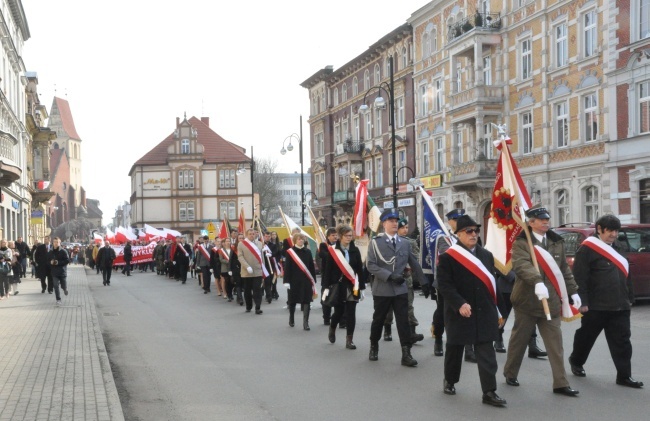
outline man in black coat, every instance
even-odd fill
[[[42,293],[44,293],[46,289],[51,295],[53,292],[53,282],[47,255],[50,249],[50,237],[45,235],[43,243],[38,245],[33,254],[33,258],[36,266],[36,276],[41,281]],[[47,284],[45,283],[47,278]]]
[[[465,345],[473,344],[476,357],[483,396],[482,402],[495,406],[503,406],[507,402],[496,394],[496,373],[498,369],[493,341],[497,340],[500,323],[500,316],[497,306],[496,272],[492,254],[477,244],[481,226],[466,214],[457,219],[456,233],[459,241],[440,256],[437,276],[439,292],[445,299],[444,315],[447,338],[443,386],[445,394],[455,395],[454,384],[459,381]]]
[[[187,274],[189,267],[190,259],[192,255],[192,250],[190,245],[184,242],[184,237],[177,237],[177,244],[175,252],[173,258],[173,264],[178,275],[183,284],[185,284],[187,279]]]
[[[123,270],[122,269],[122,274],[125,274],[125,271],[127,276],[132,276],[130,275],[131,269],[131,263],[133,255],[132,254],[132,250],[131,241],[127,241],[127,242],[123,250],[123,254],[125,263],[125,266]]]
[[[613,215],[604,215],[596,223],[596,234],[584,241],[576,253],[573,268],[574,277],[579,287],[578,294],[580,298],[579,310],[583,314],[580,327],[575,333],[572,353],[569,360],[573,374],[580,377],[586,376],[583,366],[586,362],[592,348],[601,332],[605,330],[605,336],[617,373],[616,384],[634,388],[643,388],[643,383],[632,378],[631,360],[632,354],[630,319],[630,309],[634,299],[632,281],[629,275],[629,265],[626,259],[619,253],[620,249],[616,243],[621,224],[619,219]]]
[[[62,304],[60,292],[61,288],[65,295],[68,296],[67,279],[67,266],[70,261],[68,253],[64,248],[60,246],[61,241],[59,237],[54,237],[52,243],[52,249],[47,254],[47,260],[49,264],[53,281],[57,306]]]
[[[104,286],[110,285],[110,280],[112,272],[113,263],[116,258],[116,254],[114,249],[110,246],[110,242],[106,239],[104,247],[100,248],[97,255],[97,262],[98,268],[100,268],[102,272],[103,282]]]
[[[328,244],[322,242],[319,246],[318,255],[321,262],[320,273],[321,271],[321,298],[325,289],[328,289],[331,283],[338,281],[329,279],[328,274],[327,262],[330,260],[330,253],[328,249]],[[326,230],[326,236],[327,242],[331,245],[335,245],[338,239],[337,228],[331,227]],[[330,325],[332,311],[331,307],[322,302],[322,309],[324,324],[326,325]],[[345,319],[343,319],[343,323],[345,324]]]
[[[27,258],[28,260],[30,248],[23,240],[23,239],[20,235],[15,242],[15,249],[19,254],[17,259],[19,263],[20,271],[20,277],[25,278],[26,276]]]

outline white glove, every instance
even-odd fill
[[[548,299],[549,297],[549,293],[547,287],[542,283],[537,283],[535,286],[535,295],[539,298],[537,299],[541,300],[545,298]]]
[[[285,283],[283,284],[285,288],[290,289],[290,285],[289,283]]]
[[[572,296],[571,294],[571,299],[572,299],[574,303],[573,306],[577,308],[583,307],[582,306],[581,300],[578,294],[573,294]]]
[[[251,267],[247,267],[247,271],[250,275],[251,274],[253,273],[253,269]]]
[[[232,276],[232,271],[228,271],[228,275],[231,276]]]
[[[176,265],[176,262],[174,260],[173,265]]]
[[[365,298],[365,293],[362,291],[361,290],[360,297],[360,301],[363,301]]]
[[[213,269],[210,269],[209,272],[212,273],[213,273]]]
[[[325,289],[322,293],[322,301],[325,301],[327,297],[329,294],[329,288]]]

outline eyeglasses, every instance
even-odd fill
[[[470,234],[470,235],[474,233],[479,234],[480,232],[480,228],[469,228],[464,230],[463,230],[466,234]]]

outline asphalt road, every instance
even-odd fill
[[[442,394],[443,358],[433,356],[433,341],[427,331],[435,303],[416,295],[416,315],[422,324],[418,331],[428,335],[411,351],[419,363],[417,368],[402,367],[396,330],[393,342],[380,341],[379,362],[368,362],[369,334],[373,299],[370,295],[357,308],[356,351],[344,349],[345,330],[338,329],[336,345],[329,344],[317,302],[313,304],[310,332],[301,328],[302,313],[296,312],[296,328],[288,327],[288,310],[283,309],[285,293],[280,287],[281,300],[263,306],[264,314],[245,313],[244,308],[217,297],[215,291],[205,296],[194,278],[184,285],[151,273],[135,273],[130,277],[115,273],[110,287],[104,287],[99,276],[88,270],[88,279],[96,302],[99,319],[126,420],[258,420],[405,419],[413,420],[522,419],[530,420],[567,419],[646,419],[650,383],[650,303],[639,304],[632,311],[633,376],[647,384],[646,389],[634,390],[615,385],[615,372],[603,335],[599,339],[585,368],[588,377],[578,378],[569,373],[570,384],[581,392],[577,399],[553,394],[550,367],[547,361],[525,358],[520,377],[521,387],[507,387],[501,373],[507,355],[499,354],[498,394],[509,402],[506,408],[495,408],[482,404],[477,368],[474,364],[464,363],[456,397]],[[565,359],[570,352],[574,333],[580,322],[563,323]],[[506,343],[512,324],[511,319],[506,326]]]

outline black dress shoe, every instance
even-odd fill
[[[204,294],[208,294],[208,291],[204,291]]]
[[[629,378],[619,379],[616,380],[616,384],[633,388],[641,388],[644,386],[643,382],[634,380],[632,377],[627,377]]]
[[[263,314],[263,311],[260,309],[256,309],[255,312],[255,314],[260,315],[258,314]]]
[[[571,396],[573,397],[578,395],[580,391],[576,390],[575,390],[568,386],[564,387],[558,388],[553,388],[553,393],[560,394],[567,396]]]
[[[252,309],[248,308],[246,310],[247,314],[249,312],[251,312],[251,310]]]
[[[369,354],[369,360],[372,361],[377,361],[378,359],[378,344],[374,344],[373,346],[372,342],[370,347]]]
[[[506,405],[506,400],[501,398],[497,395],[495,391],[490,391],[488,392],[483,394],[482,398],[482,402],[490,405],[500,407]]]
[[[450,383],[445,379],[443,381],[443,392],[448,395],[455,395],[456,393],[456,391],[454,385]]]
[[[506,377],[506,384],[510,385],[511,386],[520,386],[520,384],[517,378],[510,378]]]
[[[506,353],[506,348],[505,348],[503,340],[498,340],[494,342],[494,346],[495,352],[500,353]]]
[[[581,377],[586,377],[586,373],[582,365],[578,365],[573,363],[571,357],[569,357],[569,361],[572,373],[576,376]]]
[[[329,326],[330,324],[330,320],[324,320],[324,325]]]

